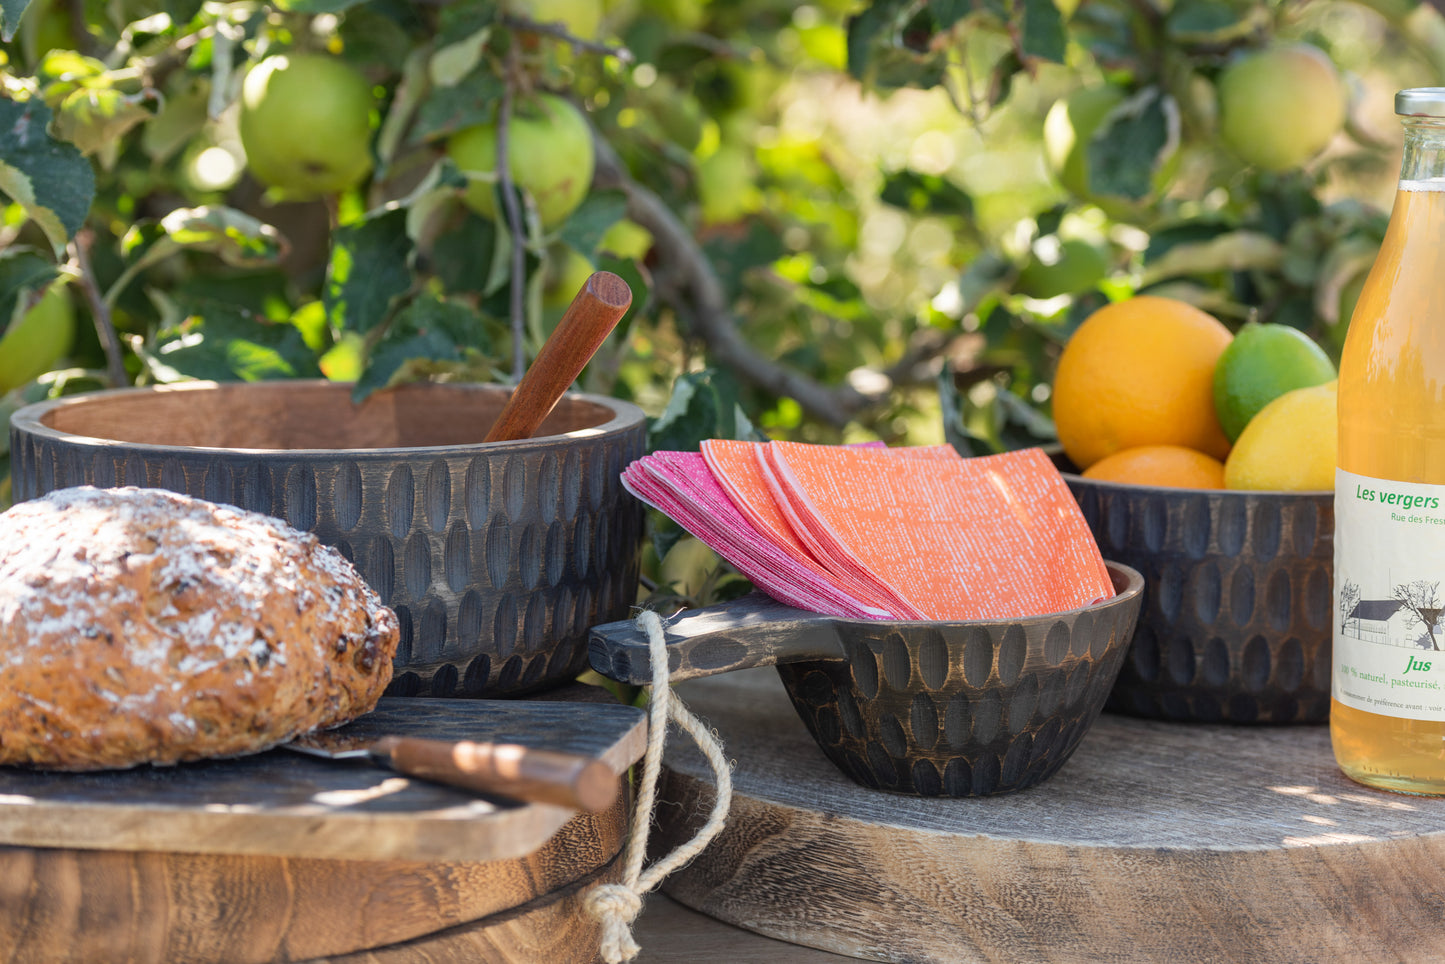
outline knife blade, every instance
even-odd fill
[[[593,812],[603,811],[612,805],[620,789],[619,775],[599,759],[583,755],[502,743],[443,740],[398,736],[347,735],[343,730],[307,733],[281,745],[287,750],[332,760],[368,759],[404,775],[443,783],[482,794],[503,796],[525,802],[546,803]]]

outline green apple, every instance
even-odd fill
[[[697,165],[697,189],[702,208],[703,221],[709,225],[736,222],[761,205],[761,195],[754,182],[753,162],[747,151],[739,145],[725,144]]]
[[[67,355],[73,346],[75,331],[74,314],[65,283],[51,283],[37,303],[0,334],[0,395],[5,393],[53,369],[56,363]]]
[[[516,13],[538,23],[560,26],[573,36],[585,40],[597,40],[604,11],[601,0],[514,0],[512,8]]]
[[[599,250],[623,259],[641,260],[645,258],[653,244],[653,235],[647,229],[628,219],[622,219],[613,224],[604,234],[598,244]]]
[[[679,88],[676,84],[664,77],[660,78],[642,93],[647,112],[656,123],[663,136],[675,144],[690,152],[696,149],[702,137],[705,118],[700,103],[690,92]]]
[[[567,100],[552,94],[542,94],[527,102],[519,102],[509,124],[508,160],[513,181],[534,199],[543,228],[552,228],[563,222],[578,206],[590,190],[595,161],[591,131],[584,114]],[[496,218],[495,177],[497,170],[497,130],[494,122],[465,128],[448,139],[447,153],[463,172],[478,176],[465,191],[464,200],[476,212],[488,218]]]
[[[559,316],[568,307],[596,269],[588,259],[569,245],[559,244],[548,249],[543,285],[542,307],[547,314]]]
[[[1228,66],[1218,80],[1220,132],[1224,144],[1243,161],[1270,172],[1297,169],[1321,151],[1343,127],[1347,106],[1340,76],[1332,61],[1318,48],[1302,43],[1275,45],[1244,55]]]
[[[296,195],[313,196],[339,193],[358,184],[371,170],[371,116],[375,104],[370,83],[358,72],[338,58],[319,54],[282,54],[268,57],[249,71],[243,83],[239,124],[241,139],[251,173],[265,184]]]
[[[642,0],[642,9],[655,15],[682,31],[699,30],[708,15],[706,9],[708,0]]]
[[[721,560],[713,550],[695,536],[685,535],[674,544],[660,563],[660,582],[665,586],[670,586],[678,595],[692,597],[701,592],[709,579],[721,565]]]

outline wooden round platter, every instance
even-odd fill
[[[1394,795],[1356,785],[1337,771],[1325,726],[1231,727],[1101,716],[1060,773],[1033,789],[1002,796],[968,799],[917,798],[864,789],[827,762],[796,715],[774,671],[757,669],[682,684],[677,693],[720,734],[728,757],[736,761],[734,798],[726,829],[699,858],[663,883],[668,895],[713,917],[771,937],[866,959],[905,962],[1259,962],[1436,962],[1445,943],[1445,830],[1445,799]],[[657,814],[656,849],[665,851],[693,833],[712,805],[711,775],[697,754],[670,746]]]

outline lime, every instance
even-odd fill
[[[1334,367],[1326,352],[1301,331],[1285,325],[1248,323],[1242,328],[1218,360],[1213,379],[1215,408],[1222,428],[1232,442],[1238,439],[1252,418],[1270,402],[1291,390],[1319,385],[1337,377]]]
[[[1294,491],[1317,491],[1334,489],[1337,443],[1337,381],[1331,381],[1322,385],[1290,391],[1271,401],[1250,422],[1238,439],[1225,464],[1224,482],[1227,489]]]

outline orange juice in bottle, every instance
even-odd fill
[[[1395,105],[1405,131],[1400,181],[1386,236],[1353,313],[1339,369],[1332,695],[1330,726],[1336,759],[1349,778],[1377,788],[1423,794],[1445,794],[1445,527],[1445,88],[1418,88],[1398,92]]]

